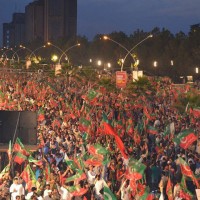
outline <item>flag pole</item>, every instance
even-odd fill
[[[12,156],[13,152],[13,148],[15,140],[16,135],[19,122],[21,113],[19,110],[18,115],[18,116],[16,124],[14,133],[12,142],[11,143],[11,158],[9,162],[10,162],[10,172],[12,170],[13,170],[13,157]],[[12,175],[13,175],[13,171],[12,171]]]

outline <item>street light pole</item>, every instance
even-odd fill
[[[63,53],[65,52],[59,47],[55,45],[50,42],[47,42],[48,47],[49,46],[53,46],[54,47]],[[66,53],[65,56],[67,57]]]
[[[17,52],[21,51],[19,50],[27,49],[31,54],[32,52],[32,50],[22,45],[19,46],[20,48],[14,52],[12,56],[12,59],[13,61],[16,54],[18,55]],[[19,62],[19,55],[18,57],[18,64]],[[36,57],[35,54],[34,56]]]
[[[2,58],[4,54],[6,56],[6,60],[8,60],[7,54],[6,53],[10,51],[12,51],[14,55],[15,53],[17,55],[18,63],[19,61],[19,56],[16,51],[15,51],[14,51],[12,48],[8,49],[2,54]],[[13,58],[14,57],[10,58],[13,59]]]
[[[153,37],[153,35],[151,34],[149,35],[141,41],[134,46],[129,50],[124,46],[118,42],[112,39],[107,36],[104,36],[103,39],[105,40],[109,40],[117,44],[125,50],[126,50],[127,54],[125,56],[123,60],[122,58],[121,71],[123,71],[123,67],[126,59],[129,54],[133,59],[135,63],[136,62],[135,58],[131,53],[134,49],[146,40]]]
[[[80,46],[80,43],[79,43],[77,44],[76,44],[68,48],[64,51],[63,52],[60,57],[58,63],[59,65],[61,61],[61,60],[64,54],[68,59],[68,56],[66,54],[69,50],[77,46]],[[69,62],[69,59],[68,60]]]
[[[123,66],[128,55],[130,54],[132,57],[135,63],[135,58],[134,57],[131,53],[133,50],[141,44],[148,39],[153,37],[153,35],[151,34],[149,35],[134,46],[129,50],[131,51],[128,51],[123,60],[121,68],[121,71],[123,71]]]
[[[124,46],[118,42],[112,39],[105,35],[106,36],[103,36],[104,41],[105,40],[109,40],[115,43],[121,47],[128,52],[130,51]]]
[[[35,52],[40,49],[43,48],[47,47],[45,46],[47,45],[42,45],[44,46],[41,46],[32,51],[30,55],[29,54],[29,59],[30,61],[33,54],[36,58]]]

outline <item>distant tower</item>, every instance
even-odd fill
[[[45,0],[44,17],[44,39],[45,41],[54,40],[61,38],[70,38],[76,36],[77,32],[77,0]]]
[[[25,42],[25,17],[24,13],[14,13],[12,18],[12,22],[10,23],[4,23],[3,26],[3,46],[9,47],[19,45]]]
[[[25,36],[27,42],[30,42],[38,39],[42,41],[44,40],[44,0],[35,0],[35,1],[31,3],[25,7],[25,27],[26,31]]]

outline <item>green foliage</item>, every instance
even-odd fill
[[[99,86],[101,86],[105,87],[107,91],[113,92],[118,90],[116,87],[115,82],[114,84],[113,80],[109,77],[104,76],[100,78],[98,82]]]
[[[185,109],[188,103],[188,105],[189,109],[190,107],[194,108],[196,107],[200,107],[200,94],[199,96],[198,92],[193,93],[195,92],[193,91],[191,92],[189,92],[184,95],[180,95],[177,102],[174,105],[174,107],[178,109],[180,113],[184,113],[185,111]]]
[[[143,76],[144,77],[139,77],[137,81],[133,82],[132,81],[127,84],[127,89],[129,92],[133,92],[142,95],[140,94],[144,94],[145,96],[145,92],[150,90],[151,91],[155,91],[155,89],[151,84],[147,77]]]

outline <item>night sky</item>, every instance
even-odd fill
[[[129,35],[135,31],[135,30],[140,29],[148,32],[156,27],[163,28],[163,27],[174,33],[181,31],[188,33],[190,28],[190,25],[200,23],[200,0],[78,0],[78,34],[86,37],[91,40],[98,33],[110,33],[114,31],[122,31]],[[26,5],[33,0],[0,0],[0,47],[2,43],[2,23],[6,22],[7,23],[11,22],[12,18],[12,14],[15,12],[24,12]]]

